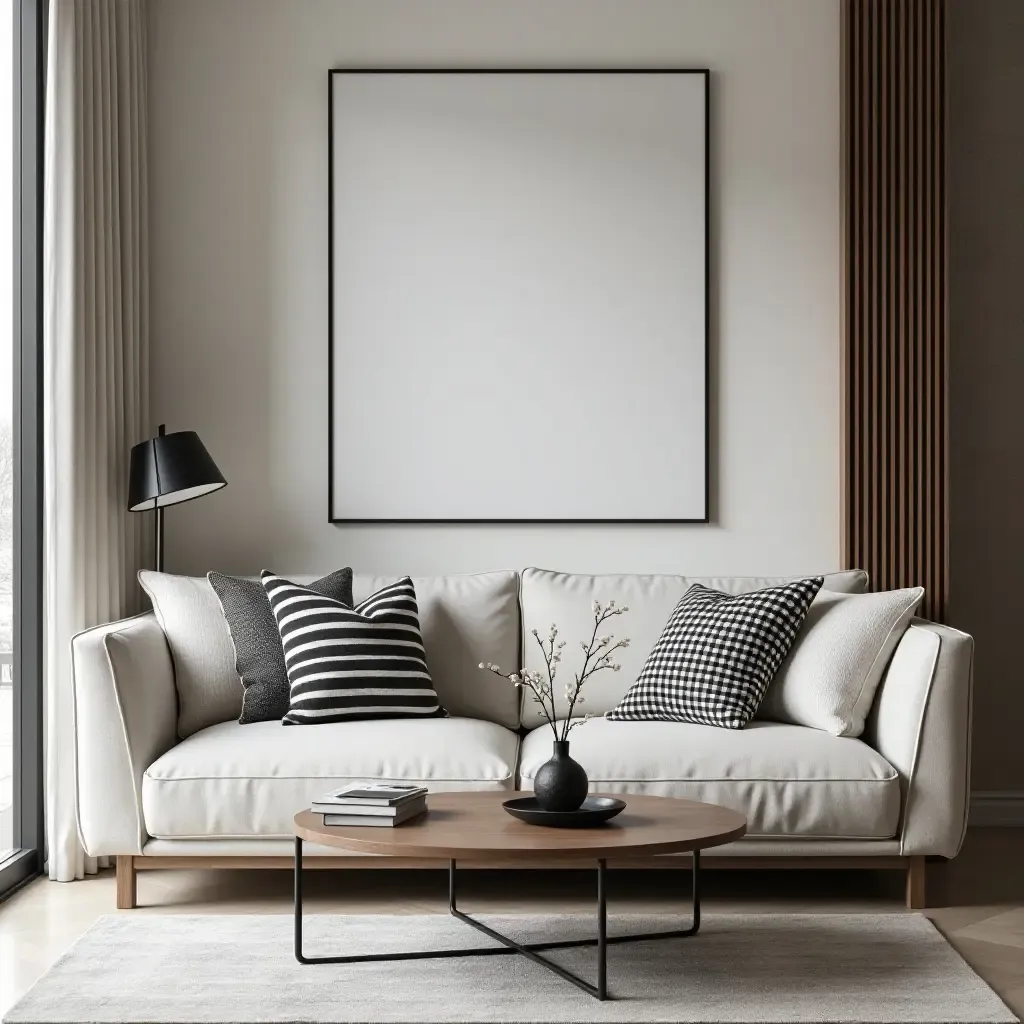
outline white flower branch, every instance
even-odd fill
[[[572,729],[593,718],[588,714],[573,720],[573,713],[577,706],[586,703],[581,691],[584,685],[595,673],[605,670],[620,671],[621,665],[613,659],[615,653],[628,647],[630,642],[628,638],[616,641],[612,634],[599,636],[598,631],[606,621],[628,611],[628,606],[617,606],[613,599],[606,606],[595,600],[592,605],[594,625],[590,642],[580,642],[584,657],[583,666],[572,682],[566,684],[564,691],[567,711],[559,731],[554,685],[565,642],[558,639],[559,633],[556,625],[552,623],[546,641],[535,628],[531,632],[544,658],[545,672],[539,672],[523,668],[513,673],[506,673],[497,665],[490,663],[480,663],[479,667],[509,681],[517,687],[527,686],[531,692],[531,699],[540,706],[543,716],[552,729],[555,740],[566,740]]]

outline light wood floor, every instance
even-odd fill
[[[929,866],[929,915],[969,963],[997,991],[1018,1016],[1024,1017],[1024,829],[973,829],[960,856],[954,862]],[[63,884],[38,880],[0,905],[0,1016],[101,914],[114,913],[114,872],[108,871],[79,883]],[[704,910],[708,913],[906,912],[903,906],[902,875],[886,872],[794,871],[746,872],[705,872]],[[147,871],[139,877],[140,909],[120,913],[145,914],[194,913],[291,913],[291,877],[286,871]],[[308,912],[421,913],[446,912],[447,880],[445,872],[309,872]],[[460,905],[470,912],[590,912],[593,907],[593,875],[579,872],[466,873],[460,884]],[[675,889],[685,904],[688,874],[646,871],[611,876],[609,910],[664,911],[671,907]]]

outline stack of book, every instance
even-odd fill
[[[427,810],[426,799],[427,789],[421,786],[364,782],[348,784],[318,799],[311,804],[312,811],[323,815],[324,825],[347,826],[375,826],[382,827],[395,826],[421,815]]]

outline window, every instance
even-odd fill
[[[41,575],[42,502],[41,491],[41,234],[43,71],[46,0],[16,0],[0,14],[0,895],[40,870],[43,852],[42,797],[42,598]]]
[[[14,850],[14,792],[13,609],[14,566],[13,505],[14,501],[13,470],[13,338],[14,334],[13,269],[14,245],[13,217],[14,117],[14,18],[0,18],[0,196],[5,198],[0,204],[0,861],[5,860]]]

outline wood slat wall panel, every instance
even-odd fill
[[[844,556],[847,566],[868,569],[875,590],[918,585],[927,588],[922,614],[942,621],[948,597],[948,386],[945,39],[946,0],[844,0],[845,137],[844,144],[846,203],[844,398]]]

